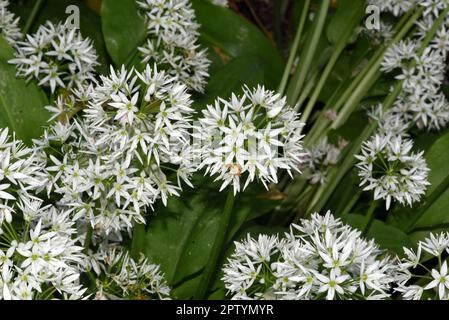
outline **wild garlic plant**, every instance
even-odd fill
[[[132,7],[126,1],[103,1],[101,10],[102,32],[107,53],[67,21],[36,25],[43,3],[38,0],[22,28],[7,0],[0,0],[0,34],[5,40],[0,47],[0,73],[6,80],[0,83],[0,122],[11,129],[0,129],[0,299],[199,299],[210,298],[303,300],[390,299],[447,299],[449,294],[447,217],[435,212],[444,206],[449,178],[443,177],[446,140],[443,136],[449,121],[447,82],[449,2],[430,0],[356,0],[350,8],[338,1],[284,1],[273,6],[272,27],[265,14],[249,2],[208,1],[174,0],[136,0]],[[33,113],[24,96],[50,112],[41,136],[26,136],[27,113]],[[381,13],[377,31],[362,25],[365,6],[376,6]],[[291,10],[298,19],[294,34],[283,34]],[[137,30],[137,22],[110,28],[117,17],[136,22],[143,18],[145,30]],[[236,24],[229,29],[214,20],[218,15]],[[289,50],[282,76],[282,52]],[[145,40],[134,38],[134,34],[145,34]],[[264,0],[256,4],[271,6]],[[440,235],[430,232],[442,228]],[[6,91],[17,87],[18,93]]]
[[[146,21],[147,33],[148,35],[145,44],[138,49],[141,53],[143,63],[153,64],[157,64],[159,68],[166,70],[169,75],[176,77],[177,80],[183,83],[190,89],[194,91],[203,92],[206,84],[210,62],[207,57],[205,49],[201,49],[198,43],[199,30],[199,25],[195,20],[195,13],[188,0],[174,0],[170,1],[160,0],[142,0],[137,3]]]
[[[37,80],[40,86],[49,88],[52,94],[62,89],[69,90],[95,79],[95,68],[98,64],[97,55],[91,40],[87,38],[83,38],[79,31],[75,28],[70,28],[68,22],[55,24],[49,21],[44,25],[40,26],[34,35],[27,35],[23,41],[16,42],[17,53],[16,58],[9,61],[12,64],[16,65],[17,71],[17,75],[25,78],[29,80],[33,79]]]
[[[46,186],[48,194],[59,194],[58,204],[72,210],[74,220],[87,223],[89,227],[94,229],[94,235],[102,236],[123,231],[130,231],[135,223],[145,223],[145,212],[151,209],[158,198],[165,204],[170,195],[179,195],[183,182],[190,186],[190,176],[194,169],[190,156],[189,136],[191,105],[190,95],[186,92],[187,88],[156,68],[148,65],[144,72],[111,69],[111,76],[102,76],[99,85],[89,88],[88,101],[73,99],[83,108],[79,116],[70,119],[66,116],[70,111],[61,106],[49,109],[57,111],[57,118],[66,115],[65,122],[57,122],[50,127],[41,139],[35,141],[37,147],[48,154],[46,170],[50,178]]]
[[[235,299],[257,299],[316,300],[325,299],[329,300],[340,299],[383,299],[388,298],[391,287],[395,280],[394,272],[397,267],[393,259],[384,255],[373,240],[368,241],[361,237],[361,232],[348,226],[328,212],[323,216],[314,213],[309,220],[302,220],[299,225],[292,224],[288,233],[284,237],[261,235],[255,240],[249,236],[241,242],[236,242],[234,251],[223,270],[223,280],[230,295]]]

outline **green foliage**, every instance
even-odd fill
[[[199,283],[201,273],[208,259],[210,252],[218,227],[226,194],[217,192],[217,188],[210,187],[210,183],[205,182],[194,190],[185,190],[180,197],[171,198],[167,207],[159,206],[148,224],[145,237],[139,236],[139,243],[134,244],[140,248],[132,251],[144,250],[147,256],[154,262],[160,264],[162,269],[165,273],[168,282],[174,289],[175,298],[186,299],[193,297]],[[230,226],[226,236],[229,243],[245,223],[271,211],[278,202],[264,198],[260,188],[253,188],[236,198]]]
[[[135,0],[103,0],[101,9],[102,25],[104,37],[107,49],[116,67],[128,64],[132,60],[134,55],[137,54],[137,47],[142,46],[146,37],[146,29],[143,18],[138,13],[137,4]]]
[[[23,79],[16,77],[16,71],[13,65],[8,64],[8,60],[14,58],[14,51],[4,39],[0,36],[0,127],[8,127],[16,133],[17,138],[21,139],[30,144],[32,138],[35,138],[41,135],[49,117],[49,113],[44,108],[48,103],[45,93],[33,82],[28,83]]]

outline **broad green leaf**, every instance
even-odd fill
[[[146,37],[146,27],[143,19],[138,13],[137,4],[135,0],[102,0],[101,17],[104,37],[107,49],[114,63],[118,67],[131,61],[134,55],[137,54],[137,48],[143,44]]]
[[[334,44],[339,42],[345,34],[352,32],[359,23],[364,16],[365,2],[361,0],[340,0],[338,3],[338,8],[337,10],[330,20],[329,24],[326,31],[327,37],[330,42]]]
[[[264,83],[266,69],[264,63],[258,60],[254,60],[251,56],[242,56],[232,60],[223,68],[219,69],[216,73],[212,73],[208,81],[206,96],[200,96],[195,100],[194,104],[199,110],[207,104],[213,103],[214,100],[218,97],[229,97],[233,93],[238,94],[242,92],[242,86],[246,85],[250,88]]]
[[[0,36],[0,128],[8,127],[15,132],[16,137],[29,144],[33,138],[37,138],[43,133],[43,126],[45,126],[49,118],[49,114],[45,107],[48,103],[46,96],[33,81],[28,83],[22,78],[17,78],[15,67],[6,61],[13,58],[13,50],[4,39]]]
[[[210,72],[211,76],[210,83],[206,88],[207,97],[202,100],[209,102],[218,96],[225,97],[229,96],[231,90],[225,86],[239,88],[248,82],[249,84],[258,83],[263,84],[272,89],[276,87],[282,75],[284,64],[283,60],[273,43],[256,27],[247,20],[228,9],[217,6],[203,0],[192,0],[192,4],[196,14],[197,20],[201,25],[199,42],[207,48],[213,62]],[[239,60],[233,62],[234,58]],[[232,74],[227,74],[228,70]]]
[[[403,247],[412,247],[413,244],[409,237],[401,230],[385,223],[379,220],[374,220],[368,233],[366,238],[373,238],[380,248],[384,249],[389,250],[399,255],[403,255]],[[361,215],[351,214],[344,217],[344,221],[350,225],[355,228],[361,228],[366,221],[366,217]]]
[[[101,24],[100,17],[95,12],[88,8],[85,4],[78,0],[46,0],[43,5],[33,24],[32,32],[36,31],[38,27],[47,21],[51,21],[54,23],[63,22],[70,16],[66,12],[66,8],[71,5],[77,6],[80,10],[80,32],[84,37],[88,37],[92,40],[97,53],[99,57],[100,64],[97,68],[98,72],[105,74],[109,71],[108,65],[109,63],[101,30]],[[26,0],[22,2],[12,3],[11,6],[12,10],[21,18],[21,24],[23,25],[27,19],[36,0]]]
[[[217,230],[226,196],[224,192],[218,193],[216,188],[203,187],[197,186],[195,190],[186,190],[182,193],[180,198],[172,197],[169,201],[167,207],[159,206],[154,217],[151,216],[147,229],[144,248],[147,256],[154,262],[160,264],[169,284],[174,287],[173,293],[175,297],[187,299],[193,296],[200,279],[200,275],[209,257],[210,252]],[[254,192],[250,191],[237,197],[232,216],[228,237],[231,238],[248,218],[253,211],[263,212],[265,213],[273,207],[271,202],[258,197]]]

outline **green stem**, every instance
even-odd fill
[[[346,120],[349,115],[357,105],[359,99],[366,93],[379,76],[377,72],[387,45],[383,45],[378,48],[369,61],[347,87],[342,94],[339,95],[339,99],[326,105],[324,111],[330,107],[336,111],[340,111],[335,122],[333,124],[332,128],[335,128]],[[422,8],[412,15],[412,9],[400,20],[395,29],[397,32],[395,38],[391,41],[389,45],[396,43],[404,37],[413,25],[414,22],[419,18],[423,11]],[[306,137],[307,145],[311,145],[327,134],[331,127],[327,125],[329,123],[322,114],[314,125],[309,133],[309,137]],[[366,79],[369,75],[370,79]],[[363,85],[363,88],[359,88]]]
[[[309,210],[309,212],[319,212],[324,206],[342,179],[355,163],[355,159],[354,155],[358,154],[361,148],[362,143],[369,138],[377,127],[377,122],[372,121],[358,137],[353,143],[344,160],[339,167],[333,167],[330,172],[327,180],[329,183],[322,186],[319,199]],[[402,81],[396,85],[394,90],[387,98],[384,103],[384,108],[389,109],[393,104],[402,89]]]
[[[24,28],[23,31],[24,34],[28,34],[33,24],[41,6],[43,2],[43,0],[36,0],[35,4],[34,4],[31,12],[30,15],[27,20]]]
[[[361,195],[362,194],[361,190],[358,190],[358,191],[354,193],[350,200],[349,200],[341,211],[341,217],[344,217],[348,215]]]
[[[84,242],[84,253],[87,254],[89,250],[92,239],[93,233],[93,229],[90,223],[89,223],[87,228],[85,241]]]
[[[374,220],[375,216],[375,210],[378,204],[378,201],[372,201],[372,202],[368,211],[366,217],[365,223],[362,229],[362,235],[365,236],[366,236],[369,231],[372,224]]]
[[[304,88],[302,92],[302,93],[298,99],[298,100],[295,107],[294,105],[295,111],[299,111],[300,108],[309,95],[316,83],[318,76],[318,72],[314,72],[314,73],[310,78],[308,82]]]
[[[339,57],[346,46],[346,36],[343,40],[334,48],[333,53],[324,70],[307,105],[305,109],[301,118],[301,122],[306,123],[317,101],[319,96]]]
[[[310,40],[305,47],[303,52],[300,58],[300,65],[297,70],[292,80],[292,82],[287,91],[287,100],[288,104],[293,105],[298,98],[305,82],[311,63],[314,58],[315,53],[318,45],[319,40],[323,32],[325,22],[330,4],[330,0],[322,0],[319,12],[318,13],[314,20],[314,23],[311,32],[312,32]]]
[[[203,299],[206,297],[207,289],[208,289],[213,275],[216,270],[219,258],[224,246],[228,228],[231,219],[234,202],[234,195],[232,187],[229,188],[226,200],[221,218],[220,223],[212,248],[210,256],[204,269],[202,278],[197,290],[195,297],[197,299]]]
[[[333,129],[338,128],[343,123],[344,123],[363,97],[381,75],[379,68],[384,58],[384,53],[388,47],[390,47],[400,41],[409,31],[413,27],[415,22],[421,15],[424,10],[422,8],[416,12],[398,32],[392,41],[390,42],[388,46],[382,46],[380,51],[375,54],[373,58],[373,62],[366,74],[363,75],[361,81],[356,78],[358,84],[355,90],[351,88],[352,93],[347,99],[332,126]]]
[[[298,26],[296,34],[292,45],[287,63],[284,72],[278,91],[280,94],[284,94],[289,76],[291,72],[298,48],[300,39],[302,34],[309,9],[310,4],[310,0],[306,0],[305,3]]]

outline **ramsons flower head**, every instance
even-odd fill
[[[210,63],[204,50],[198,45],[199,27],[195,20],[195,13],[192,8],[191,3],[187,0],[143,0],[137,2],[146,20],[148,37],[145,45],[139,48],[143,58],[142,63],[157,64],[159,68],[166,70],[169,75],[176,77],[177,80],[187,85],[187,87],[195,91],[203,92],[206,84],[206,80],[209,75],[208,70]]]
[[[381,299],[389,297],[389,292],[394,279],[393,272],[395,268],[394,261],[384,255],[374,242],[363,239],[360,232],[342,223],[340,219],[335,219],[329,211],[324,217],[314,213],[310,220],[302,220],[299,225],[292,224],[290,232],[283,237],[260,235],[256,240],[249,236],[245,241],[235,243],[236,248],[224,269],[223,280],[227,289],[234,299],[303,299],[307,300],[324,299]]]
[[[75,28],[71,28],[68,23],[54,24],[48,21],[45,25],[41,25],[35,34],[31,35],[27,35],[25,40],[17,42],[17,51],[15,59],[10,60],[11,63],[16,65],[18,76],[37,80],[40,86],[48,87],[53,94],[60,88],[70,89],[78,86],[95,79],[95,67],[98,65],[96,52],[90,39],[82,37],[80,31]]]
[[[41,140],[36,141],[37,146],[48,154],[47,161],[47,168],[49,179],[47,186],[48,193],[55,192],[60,195],[60,204],[73,209],[74,219],[88,222],[100,234],[130,229],[135,222],[145,223],[144,214],[160,198],[165,205],[170,195],[178,195],[183,181],[190,185],[189,179],[194,167],[190,159],[191,153],[189,141],[191,125],[190,121],[192,112],[190,96],[186,92],[187,88],[154,67],[148,66],[142,74],[133,70],[129,72],[123,68],[117,72],[111,69],[111,76],[102,77],[99,85],[90,89],[90,99],[83,101],[73,97],[75,102],[83,111],[81,115],[52,125]],[[59,117],[67,115],[66,111],[61,112],[59,108],[55,108]]]
[[[403,299],[412,300],[428,299],[441,300],[449,300],[449,278],[447,256],[449,253],[449,233],[442,233],[440,234],[432,234],[424,240],[419,242],[416,250],[404,248],[405,258],[402,259],[398,269],[398,287],[396,291],[400,292]]]
[[[0,248],[0,267],[2,271],[0,278],[0,298],[7,300],[21,300],[62,298],[77,299],[82,298],[86,290],[80,283],[80,273],[83,268],[84,256],[82,252],[83,248],[77,244],[78,240],[76,229],[68,211],[60,211],[50,206],[42,206],[42,201],[34,200],[29,202],[23,201],[17,213],[22,215],[25,221],[22,225],[23,229],[18,228],[10,224],[3,224],[0,230],[0,239],[2,244]]]
[[[374,200],[382,199],[386,200],[386,208],[389,209],[392,200],[396,201],[404,205],[406,204],[412,206],[413,203],[419,201],[421,197],[425,192],[429,183],[427,179],[428,175],[429,169],[423,156],[423,152],[417,153],[412,152],[413,142],[400,136],[395,136],[376,134],[362,145],[362,150],[361,154],[355,157],[360,161],[357,165],[361,181],[360,186],[364,186],[364,191],[374,190]]]
[[[244,88],[241,96],[233,94],[229,100],[218,98],[213,105],[209,105],[203,112],[195,137],[201,142],[201,147],[202,160],[200,168],[205,168],[208,174],[217,176],[217,180],[223,180],[222,189],[229,185],[233,186],[235,193],[245,189],[255,179],[259,180],[265,185],[278,182],[278,170],[283,169],[287,170],[290,174],[294,171],[299,171],[299,165],[304,154],[302,144],[302,136],[301,131],[304,125],[295,110],[286,104],[286,100],[278,94],[259,86],[253,89]],[[243,189],[240,184],[244,181]]]

